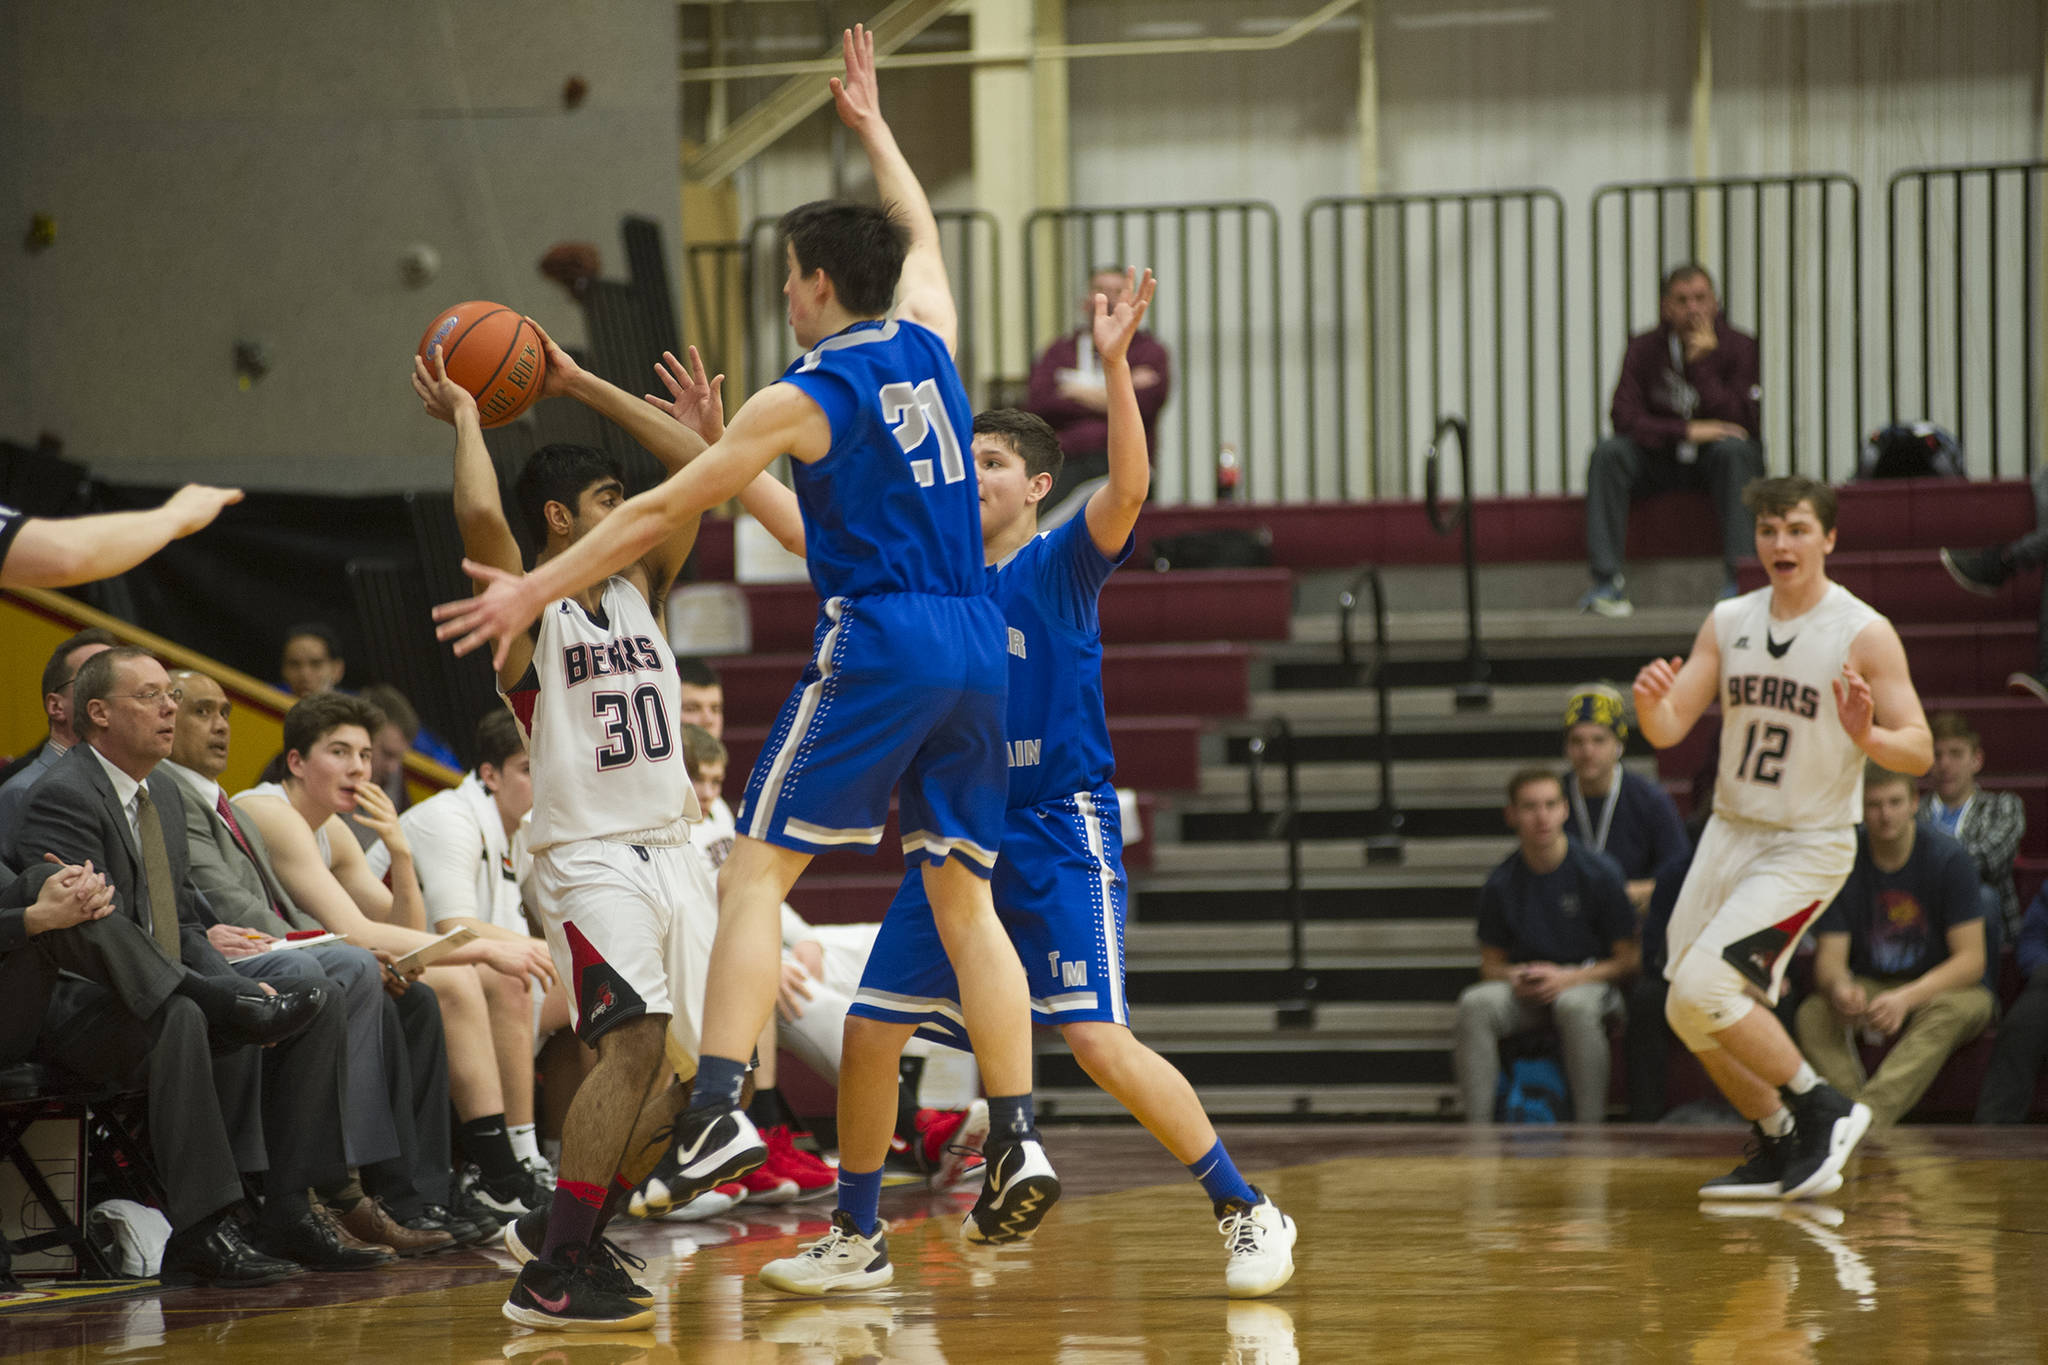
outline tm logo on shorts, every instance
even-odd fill
[[[1059,952],[1048,952],[1049,968],[1064,987],[1085,987],[1087,983],[1087,971],[1088,965],[1086,961],[1060,961]]]

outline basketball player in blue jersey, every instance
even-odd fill
[[[961,1012],[991,1097],[984,1200],[1005,1210],[1006,1236],[1028,1236],[1059,1193],[1032,1120],[1029,1001],[1023,969],[995,913],[988,885],[1003,827],[1005,630],[984,575],[977,477],[967,458],[972,413],[951,357],[958,321],[929,204],[879,111],[871,35],[857,28],[844,35],[845,79],[830,82],[840,116],[863,142],[886,210],[837,203],[804,205],[782,219],[789,322],[806,355],[744,405],[709,447],[646,403],[598,405],[645,444],[684,436],[702,452],[661,485],[625,503],[575,544],[523,578],[486,565],[465,565],[485,586],[477,598],[436,608],[440,636],[464,653],[492,640],[497,661],[550,601],[598,582],[710,508],[740,493],[782,454],[790,454],[812,580],[822,601],[814,658],[779,718],[748,785],[735,846],[719,873],[720,909],[695,1088],[645,1195],[657,1213],[760,1166],[766,1147],[738,1106],[747,1059],[774,1007],[779,979],[779,906],[812,856],[837,848],[874,849],[897,791],[906,859],[920,875],[961,990]]]
[[[993,889],[997,910],[1024,963],[1037,1022],[1058,1027],[1084,1069],[1184,1163],[1210,1196],[1226,1243],[1226,1288],[1233,1297],[1259,1297],[1279,1289],[1293,1274],[1294,1223],[1238,1173],[1186,1077],[1131,1033],[1124,990],[1125,877],[1103,688],[1097,596],[1110,573],[1132,553],[1135,524],[1150,487],[1147,444],[1127,354],[1156,287],[1149,271],[1113,310],[1097,295],[1093,334],[1109,392],[1109,479],[1079,515],[1041,537],[1037,511],[1058,476],[1062,453],[1052,429],[1032,414],[1000,409],[977,417],[971,449],[979,477],[984,560],[1006,627],[1010,680],[1007,727],[1008,801]],[[898,1058],[914,1031],[963,1046],[958,991],[922,879],[909,875],[885,918],[845,1030],[839,1090],[840,1206],[826,1238],[761,1270],[763,1283],[786,1292],[815,1295],[878,1289],[894,1277],[878,1209],[879,1178],[894,1119]],[[749,509],[793,552],[805,553],[807,527],[789,490],[762,478],[741,495]],[[672,362],[662,372],[674,416],[715,437],[715,389],[693,357],[690,373]],[[970,1242],[1018,1241],[1011,1206],[992,1202],[984,1192],[962,1229]]]

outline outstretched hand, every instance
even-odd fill
[[[1654,659],[1640,670],[1632,688],[1633,696],[1638,714],[1661,701],[1670,693],[1684,662],[1683,658],[1675,656],[1668,659]]]
[[[829,82],[839,117],[848,127],[858,131],[871,122],[880,119],[878,84],[875,71],[873,34],[858,24],[843,33],[843,52],[846,70],[845,78],[833,77]]]
[[[1861,746],[1869,735],[1874,716],[1873,698],[1869,684],[1851,664],[1845,661],[1842,667],[1842,678],[1830,681],[1841,725],[1851,739]]]
[[[1093,336],[1096,353],[1104,361],[1123,360],[1153,298],[1157,282],[1149,269],[1145,270],[1141,283],[1134,267],[1126,270],[1126,286],[1123,299],[1112,310],[1108,305],[1107,296],[1099,293],[1093,296]]]
[[[543,604],[535,600],[531,591],[532,579],[465,558],[461,568],[485,589],[470,599],[440,604],[432,609],[438,641],[453,641],[456,656],[462,657],[491,642],[493,669],[502,669],[513,640],[538,618]]]
[[[220,488],[190,483],[180,488],[167,502],[164,509],[173,519],[175,526],[173,538],[189,536],[212,523],[224,507],[243,501],[242,489]]]
[[[473,415],[476,410],[475,398],[468,391],[448,377],[441,347],[437,344],[430,349],[428,359],[414,355],[412,367],[412,384],[428,416],[452,425],[466,408]]]
[[[700,436],[707,444],[714,443],[723,435],[724,423],[722,396],[723,374],[708,378],[698,349],[693,345],[687,348],[688,368],[671,352],[665,352],[655,371],[670,394],[670,398],[665,400],[653,394],[643,395],[645,400]]]

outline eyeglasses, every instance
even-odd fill
[[[155,706],[174,699],[174,695],[170,690],[163,688],[151,688],[134,694],[109,694],[106,700],[125,699],[135,700],[147,706]]]

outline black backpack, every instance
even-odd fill
[[[1930,422],[1921,422],[1889,426],[1872,433],[1864,449],[1859,468],[1859,478],[1870,479],[1926,478],[1931,477],[1968,478],[1964,454],[1953,434]]]

